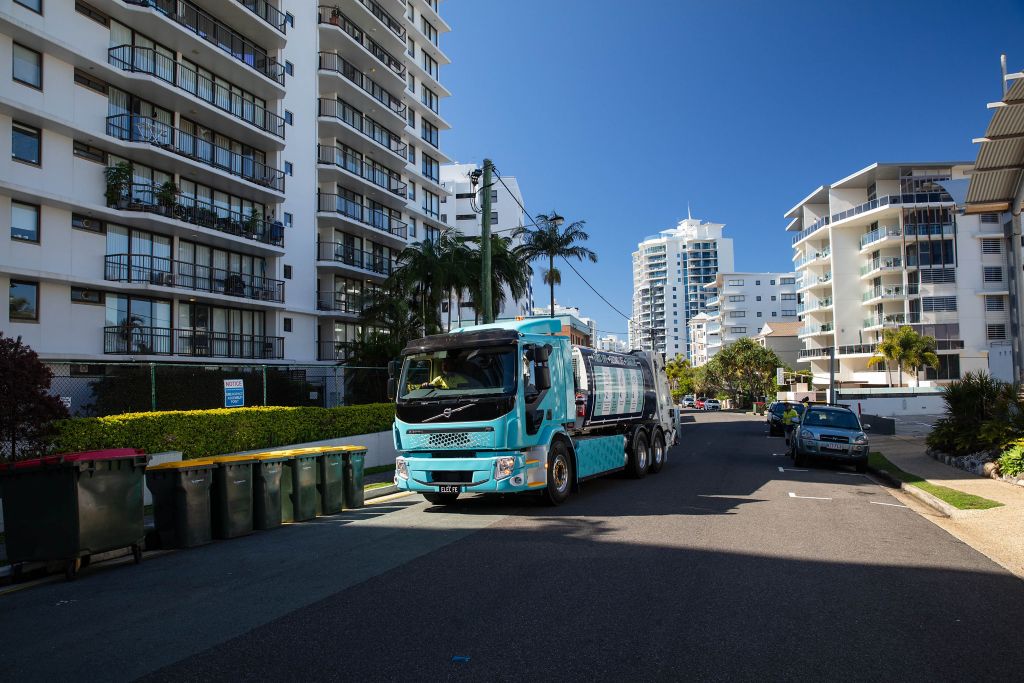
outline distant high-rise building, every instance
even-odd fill
[[[732,271],[734,267],[733,239],[723,237],[724,224],[702,222],[698,219],[688,218],[676,226],[645,239],[633,254],[633,314],[629,329],[629,348],[659,351],[671,358],[677,355],[691,356],[688,327],[688,320],[706,310],[706,300],[712,296],[703,289],[705,285],[714,281],[719,271]]]

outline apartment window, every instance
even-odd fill
[[[783,285],[791,285],[795,284],[795,278],[787,277],[785,278],[781,278],[780,280],[780,284]]]
[[[984,282],[991,283],[998,283],[1003,281],[1003,271],[1001,267],[984,267],[983,272]]]
[[[408,184],[407,198],[411,200],[416,200],[416,190],[415,183],[410,181]]]
[[[496,224],[498,221],[498,212],[491,212],[491,220],[492,224]]]
[[[1005,310],[1005,303],[1003,297],[999,296],[985,296],[985,311],[994,311],[999,312]]]
[[[732,334],[746,334],[747,327],[730,327],[728,331]]]
[[[14,321],[38,321],[38,283],[34,282],[19,281],[11,279],[9,293],[9,320]]]
[[[291,176],[293,175],[293,166],[292,162],[285,161],[284,166],[284,171],[286,175]]]
[[[292,62],[285,60],[285,73],[289,76],[294,76],[294,66]]]
[[[40,206],[11,201],[11,238],[17,240],[38,243],[40,239]]]
[[[409,163],[415,165],[416,161],[416,149],[414,145],[408,144],[408,152],[407,156]]]
[[[422,169],[423,175],[436,182],[439,180],[439,161],[426,154],[422,155]]]
[[[284,212],[283,217],[283,222],[286,227],[293,227],[293,214],[289,212]]]
[[[957,303],[955,295],[946,297],[922,297],[921,303],[922,305],[922,311],[926,312],[943,311],[957,311]]]
[[[439,141],[438,128],[429,122],[421,118],[421,138],[435,147],[438,147]]]
[[[760,280],[756,280],[755,283],[756,286],[760,286],[761,285],[761,281]]]
[[[792,316],[796,316],[798,312],[794,309],[783,309],[781,313],[783,317]]]
[[[286,316],[283,320],[283,326],[284,332],[292,332],[292,323],[293,319]]]
[[[415,43],[410,36],[407,40],[407,54],[412,57],[415,57],[415,49],[416,51]]]
[[[42,90],[42,54],[36,51],[13,42],[12,61],[12,79],[18,82]]]
[[[771,301],[776,301],[777,299],[776,295],[771,295]]]
[[[922,269],[920,272],[920,282],[923,284],[947,284],[956,282],[956,270],[951,269]],[[1002,281],[1000,277],[997,281]]]
[[[411,2],[408,5],[407,15],[410,21],[413,21],[415,17],[415,11],[413,6]]]
[[[285,123],[289,125],[293,125],[293,115],[291,111],[285,109],[284,116]]]
[[[745,295],[729,295],[728,300],[730,302],[741,302],[745,301]]]
[[[439,100],[437,94],[427,87],[423,87],[421,90],[421,102],[435,113],[438,112]]]
[[[729,280],[728,283],[729,286],[744,286],[744,280],[739,280],[735,279],[733,280]]]
[[[744,311],[730,311],[729,313],[729,317],[732,318],[744,318],[746,312]]]
[[[439,215],[439,196],[431,192],[424,190],[422,208],[427,215],[437,219]]]
[[[109,18],[103,13],[84,2],[76,1],[75,6],[76,11],[81,14],[104,26],[109,26]]]
[[[18,161],[39,166],[41,156],[40,151],[42,134],[38,128],[14,122],[11,126],[11,158]]]
[[[782,294],[781,296],[781,300],[784,301],[790,301],[795,300],[797,299],[797,295],[792,293],[788,294]]]
[[[410,106],[407,110],[407,125],[411,128],[415,129],[416,123],[416,112]]]
[[[424,52],[422,55],[422,64],[423,68],[429,75],[435,79],[438,79],[438,63],[430,55]]]
[[[496,190],[491,190],[491,200],[492,202],[497,201],[498,197],[498,191]]]
[[[417,224],[415,218],[410,218],[408,222],[408,233],[409,237],[414,238],[417,236]]]
[[[421,15],[421,27],[422,33],[426,36],[429,41],[435,45],[438,45],[438,34],[437,30],[426,18]]]
[[[457,222],[458,221],[471,220],[476,221],[476,214],[459,214],[455,216]]]
[[[71,217],[71,227],[77,229],[102,234],[105,229],[103,221],[83,215],[73,213]]]
[[[992,213],[979,214],[981,215],[979,216],[980,223],[994,224],[998,224],[999,220],[998,214]]]
[[[992,341],[1005,340],[1006,338],[1006,324],[991,324],[986,326],[987,330],[987,338]]]
[[[769,284],[773,286],[776,285],[776,281],[775,279],[771,279]]]
[[[407,87],[408,91],[414,93],[415,91],[415,78],[410,72],[407,76]]]
[[[287,26],[294,28],[294,23],[295,19],[293,14],[289,12],[285,13],[285,22]]]
[[[292,266],[287,264],[283,266],[283,275],[284,279],[292,279]]]
[[[106,164],[106,154],[103,150],[80,141],[76,140],[73,143],[73,152],[74,156],[98,163],[102,164]]]
[[[756,295],[756,301],[759,302],[763,299],[762,298],[759,294],[757,297]]]
[[[88,74],[76,68],[74,74],[74,82],[79,85],[89,88],[105,96],[109,93],[107,84],[100,80],[92,77]]]
[[[102,291],[73,287],[70,290],[70,299],[72,303],[104,304],[104,294]]]
[[[1002,240],[998,239],[982,239],[981,241],[983,254],[1002,254]]]
[[[14,0],[15,3],[33,11],[39,14],[42,14],[42,0]]]
[[[762,313],[763,312],[759,311],[756,313],[756,317],[762,317]]]

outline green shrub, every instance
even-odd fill
[[[999,460],[1000,472],[1005,475],[1012,476],[1019,476],[1024,473],[1024,440],[1018,440],[1010,445],[1002,454]]]
[[[929,447],[954,455],[963,455],[976,452],[998,450],[1014,439],[1024,434],[1024,411],[1019,398],[1019,387],[993,378],[986,373],[965,373],[964,378],[952,382],[943,389],[943,397],[946,408],[944,416],[936,422],[926,440]]]
[[[65,452],[124,447],[140,448],[150,453],[174,450],[181,451],[186,459],[315,441],[390,430],[394,417],[394,404],[367,404],[334,408],[302,407],[267,407],[138,413],[64,420],[57,424],[58,434],[51,452]]]

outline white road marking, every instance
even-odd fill
[[[888,506],[904,508],[908,508],[908,506],[897,504],[881,502],[873,501],[868,501],[872,504]]]
[[[807,472],[810,470],[804,469],[784,468],[780,466],[778,468],[779,473],[780,472],[784,472],[788,471],[793,472]]]
[[[804,499],[825,500],[832,500],[832,498],[824,497],[799,496],[792,492],[789,492],[789,497],[794,498]]]

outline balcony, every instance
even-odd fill
[[[359,0],[361,4],[367,8],[380,22],[400,39],[404,41],[407,34],[406,30],[398,20],[374,0]]]
[[[176,261],[166,258],[140,254],[110,254],[105,256],[104,279],[108,281],[152,285],[225,295],[258,301],[284,303],[284,281],[202,265]]]
[[[860,277],[863,278],[881,272],[901,270],[903,266],[903,260],[899,257],[880,257],[868,261],[865,265],[860,268]]]
[[[186,0],[123,0],[127,4],[154,9],[189,32],[194,34],[260,74],[281,85],[285,82],[285,67],[275,59],[268,56],[265,50],[214,17]]]
[[[366,162],[354,154],[335,146],[328,146],[318,145],[318,162],[338,167],[375,185],[403,199],[407,196],[408,185],[401,181],[399,175],[392,171],[385,171]]]
[[[393,259],[388,259],[383,256],[364,251],[336,242],[326,242],[322,241],[317,243],[319,261],[327,261],[339,263],[349,267],[384,276],[392,275],[397,266],[397,262]]]
[[[907,315],[904,313],[892,313],[894,314],[876,315],[870,316],[863,321],[863,329],[871,329],[887,327],[896,327],[907,323]]]
[[[245,214],[227,209],[223,206],[175,192],[164,195],[162,188],[149,184],[131,184],[113,204],[108,203],[108,207],[120,210],[156,214],[227,234],[279,247],[284,246],[284,226],[279,222],[269,222],[258,214]]]
[[[368,139],[402,158],[404,164],[407,145],[401,141],[400,136],[380,124],[371,118],[362,114],[341,100],[321,98],[318,101],[318,116],[332,118],[355,130]]]
[[[247,359],[282,359],[284,355],[284,338],[280,337],[199,330],[135,326],[124,323],[120,325],[104,327],[104,353],[126,355],[153,355]]]
[[[318,341],[318,350],[317,359],[321,361],[328,361],[341,362],[347,360],[352,354],[355,346],[353,342],[333,341]]]
[[[905,234],[909,237],[921,237],[947,235],[954,235],[954,225],[950,223],[945,224],[908,224],[904,226]]]
[[[340,313],[359,316],[371,303],[360,296],[353,296],[342,293],[317,293],[317,311],[333,313]]]
[[[830,220],[828,216],[825,216],[820,218],[792,238],[792,244],[794,245],[816,232],[820,229],[830,224]]]
[[[822,297],[820,298],[806,301],[803,305],[806,312],[811,312],[833,308],[833,297]]]
[[[812,349],[804,349],[799,351],[798,357],[799,359],[820,358],[827,358],[830,354],[830,348],[814,348]]]
[[[887,240],[901,237],[903,233],[899,227],[882,227],[861,236],[859,242],[861,249],[864,249],[870,245]]]
[[[863,293],[862,300],[865,303],[872,303],[882,300],[900,300],[907,298],[907,290],[902,286],[897,285],[889,286],[877,285]]]
[[[283,118],[245,98],[239,93],[198,73],[194,70],[150,48],[121,45],[108,49],[108,63],[127,72],[151,75],[257,128],[283,140],[285,136],[285,123]]]
[[[386,107],[397,116],[405,119],[407,112],[407,107],[399,98],[395,97],[388,91],[338,54],[330,52],[319,52],[319,69],[336,73],[353,83],[377,101]]]
[[[909,193],[894,195],[886,195],[868,201],[844,211],[831,215],[831,222],[833,223],[853,217],[862,213],[889,206],[908,204],[928,204],[953,203],[951,196],[945,192],[933,192],[931,193]]]
[[[819,335],[832,333],[834,330],[834,323],[829,322],[816,326],[813,325],[802,327],[798,335],[802,337]]]
[[[286,31],[287,24],[285,14],[265,0],[238,0],[242,5],[283,35]]]
[[[832,279],[832,273],[830,271],[819,276],[815,276],[804,272],[799,288],[801,290],[811,289],[812,288],[831,283]]]
[[[369,52],[374,57],[398,76],[405,79],[406,69],[402,61],[393,55],[371,38],[353,22],[346,17],[337,7],[318,6],[318,25],[331,25],[340,29]]]
[[[798,270],[802,267],[818,260],[825,260],[829,258],[831,254],[830,248],[826,248],[826,249],[807,254],[795,262],[794,268]]]
[[[281,193],[285,191],[285,176],[284,172],[256,160],[225,148],[150,117],[130,114],[122,114],[107,117],[106,134],[123,141],[143,143],[166,150],[207,166]]]
[[[322,213],[333,213],[338,214],[350,220],[375,229],[404,240],[407,234],[407,224],[382,211],[369,208],[340,195],[328,193],[318,193],[318,211]]]

